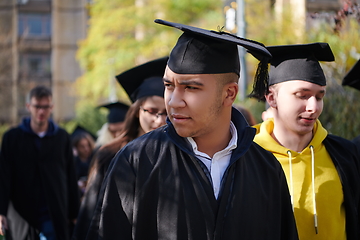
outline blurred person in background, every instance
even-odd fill
[[[255,118],[251,112],[250,111],[250,110],[240,105],[234,105],[235,108],[241,113],[242,113],[242,114],[250,126],[252,126],[256,124],[257,124],[257,122]]]
[[[168,57],[158,59],[154,60],[128,70],[116,76],[119,83],[124,89],[132,102],[124,121],[124,129],[122,133],[110,142],[104,145],[96,152],[90,172],[85,195],[82,203],[72,239],[77,240],[85,239],[95,208],[101,185],[111,161],[118,151],[129,142],[140,136],[165,124],[166,113],[164,99],[164,85],[162,79]]]
[[[273,118],[273,111],[272,109],[266,101],[265,105],[265,109],[266,107],[265,111],[262,112],[261,117],[263,121],[265,121],[270,118]]]
[[[70,227],[77,215],[79,207],[79,198],[70,137],[68,133],[53,122],[50,118],[53,107],[52,91],[48,88],[43,86],[37,86],[30,91],[29,100],[26,105],[31,117],[24,118],[20,125],[6,132],[3,137],[0,159],[0,235],[4,234],[3,229],[8,230],[14,239],[21,240],[26,238],[31,239],[30,235],[36,239],[59,240],[65,240],[70,239]],[[16,211],[26,224],[20,223],[25,228],[19,229],[20,222],[7,216],[10,201]],[[12,225],[18,230],[12,232]]]
[[[108,109],[109,111],[108,115],[107,116],[107,121],[101,128],[97,133],[97,139],[95,145],[96,149],[103,145],[108,143],[114,139],[116,137],[123,131],[124,125],[124,120],[129,107],[128,105],[120,102],[113,102],[115,103],[110,103],[99,106],[99,108],[103,107]]]
[[[74,161],[78,184],[81,195],[82,196],[84,192],[86,185],[89,168],[93,155],[94,151],[94,147],[95,143],[94,138],[88,131],[78,125],[72,134],[71,133],[72,144],[74,155]]]
[[[355,89],[360,90],[360,59],[359,59],[344,77],[342,83],[343,86],[349,86],[355,88]],[[359,150],[360,152],[360,135],[359,135],[352,140],[355,143]]]

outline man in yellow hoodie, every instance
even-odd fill
[[[323,100],[326,90],[326,80],[319,61],[333,61],[334,57],[328,43],[313,43],[301,45],[272,46],[267,48],[273,56],[269,77],[269,87],[263,96],[256,96],[260,98],[265,97],[272,110],[273,117],[256,126],[257,134],[254,141],[275,155],[281,164],[286,175],[300,240],[322,239],[330,240],[360,239],[359,208],[360,185],[359,166],[359,156],[355,147],[350,141],[329,134],[318,119],[323,109]]]

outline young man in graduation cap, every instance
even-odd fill
[[[262,60],[257,80],[261,81],[267,74],[267,61],[271,56],[262,44],[221,32],[215,32],[156,19],[157,23],[181,29],[183,33],[171,52],[164,75],[165,93],[165,104],[168,116],[167,125],[146,134],[132,141],[119,152],[113,161],[113,165],[103,185],[105,191],[101,209],[95,219],[101,224],[97,234],[92,233],[90,239],[97,239],[98,235],[103,239],[186,239],[190,240],[209,239],[281,239],[285,240],[298,239],[285,177],[280,165],[274,156],[253,142],[255,130],[249,126],[243,116],[232,106],[237,94],[240,68],[237,45],[241,45]]]
[[[129,107],[128,105],[120,102],[113,102],[115,103],[111,103],[99,106],[100,107],[104,107],[110,110],[107,117],[107,121],[97,133],[98,135],[95,145],[96,148],[108,143],[121,133],[123,130],[124,124],[123,122],[124,120]]]
[[[328,43],[314,43],[301,45],[272,46],[266,48],[272,53],[271,67],[269,77],[269,90],[265,95],[266,99],[272,110],[273,117],[256,126],[258,132],[255,138],[255,142],[275,155],[281,164],[285,172],[291,196],[299,236],[301,240],[321,239],[325,240],[334,239],[360,239],[359,213],[360,181],[358,156],[353,153],[354,145],[348,140],[328,134],[318,119],[323,109],[323,100],[326,90],[326,80],[319,61],[333,61],[334,57]]]
[[[358,90],[360,90],[360,58],[355,64],[349,71],[345,76],[342,82],[342,85],[345,86],[350,86]],[[360,150],[360,135],[351,140],[356,144],[356,145],[359,150]]]

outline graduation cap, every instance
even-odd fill
[[[123,103],[119,102],[113,102],[115,103],[110,103],[103,105],[99,106],[99,108],[102,107],[108,108],[109,110],[108,117],[107,115],[108,121],[108,123],[114,123],[123,122],[125,118],[127,112],[129,108],[129,106]]]
[[[347,85],[352,87],[358,90],[360,90],[360,58],[345,76],[343,79],[342,84],[343,86]]]
[[[133,102],[143,97],[150,96],[157,96],[164,97],[164,89],[163,77],[168,59],[168,57],[164,57],[162,58],[156,59],[135,67],[124,72],[116,76],[117,80],[124,89],[131,100]]]
[[[327,43],[317,42],[318,43],[302,44],[290,45],[268,46],[267,49],[269,50],[273,57],[270,63],[269,84],[270,85],[286,81],[297,80],[302,80],[317,84],[321,86],[326,86],[326,78],[320,65],[319,61],[334,61],[334,56],[329,45]]]
[[[156,23],[179,29],[184,32],[179,38],[176,44],[172,50],[169,57],[168,66],[172,71],[178,74],[204,74],[235,73],[240,76],[240,64],[238,50],[237,46],[239,45],[247,49],[247,51],[260,61],[255,77],[254,86],[252,95],[255,96],[267,89],[268,71],[268,65],[271,55],[264,45],[258,42],[240,37],[221,31],[213,31],[166,21],[157,18],[154,23]]]
[[[77,125],[76,127],[71,134],[71,139],[75,139],[73,138],[79,134],[86,133],[90,135],[94,140],[94,141],[96,140],[96,136],[89,131],[82,127],[83,126]]]

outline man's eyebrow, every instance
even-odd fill
[[[302,88],[298,90],[301,91],[307,92],[312,91],[310,89],[306,88]],[[327,91],[323,90],[321,90],[316,93],[324,93]]]
[[[179,81],[179,84],[182,85],[193,85],[200,86],[204,86],[204,84],[200,82],[193,80],[183,80]]]
[[[204,84],[195,80],[180,80],[179,82],[178,80],[179,85],[191,85],[204,86]],[[173,82],[167,79],[163,78],[163,81],[166,83],[171,83]]]

